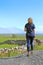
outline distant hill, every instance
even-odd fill
[[[25,32],[23,30],[16,28],[0,28],[0,34],[16,34],[21,35],[25,35]],[[37,32],[36,35],[43,35],[43,33]]]
[[[0,28],[0,34],[24,34],[24,31],[20,29],[16,28]]]
[[[43,36],[43,33],[39,33],[35,34],[38,35],[41,36],[39,35]]]

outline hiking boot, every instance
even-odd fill
[[[31,51],[31,54],[33,54],[33,51]]]
[[[27,55],[28,57],[30,54],[30,52],[28,52]]]

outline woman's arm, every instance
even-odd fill
[[[24,30],[26,33],[27,30],[24,26]]]
[[[36,37],[36,32],[34,28],[34,33]]]

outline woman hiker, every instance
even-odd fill
[[[35,24],[34,26],[32,18],[28,18],[28,23],[25,24],[24,32],[25,31],[26,32],[26,36],[27,46],[27,55],[28,57],[30,53],[30,49],[31,51],[31,55],[33,52],[33,41],[35,37]],[[31,46],[31,49],[30,48]]]

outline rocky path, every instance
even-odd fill
[[[34,51],[34,54],[29,56],[28,58],[26,55],[27,54],[24,54],[18,57],[6,58],[2,58],[4,59],[0,58],[0,65],[43,65],[43,50],[40,51]]]

